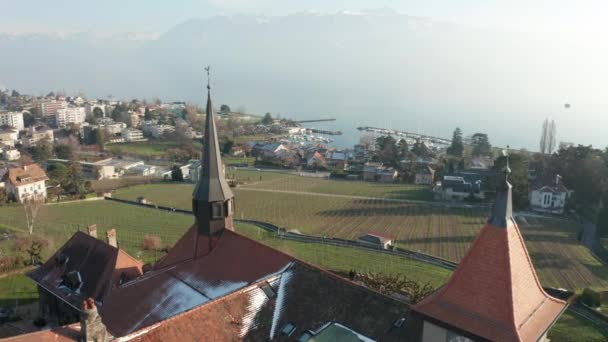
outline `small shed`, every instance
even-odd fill
[[[369,245],[371,245],[385,249],[391,249],[393,245],[394,238],[386,235],[373,232],[370,232],[365,235],[358,238],[359,242]]]

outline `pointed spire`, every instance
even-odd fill
[[[200,232],[214,232],[226,228],[232,228],[230,223],[223,221],[232,214],[232,203],[228,203],[234,196],[227,182],[224,177],[223,166],[220,153],[215,117],[210,92],[209,67],[205,67],[208,79],[207,85],[208,95],[206,109],[205,131],[203,141],[203,156],[201,162],[201,170],[199,179],[193,193],[193,211],[195,215],[197,223]]]
[[[509,165],[509,157],[507,151],[503,149],[503,155],[506,159],[506,165],[503,170],[504,178],[497,187],[497,192],[496,199],[494,203],[491,215],[488,221],[491,224],[496,227],[502,228],[506,228],[513,222],[512,207],[512,186],[508,181],[508,177],[511,172]]]

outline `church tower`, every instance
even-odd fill
[[[199,233],[211,236],[225,229],[233,230],[233,222],[232,217],[234,209],[234,196],[224,176],[223,165],[221,159],[215,119],[215,114],[211,100],[210,89],[211,89],[209,80],[207,87],[208,92],[207,96],[205,129],[203,141],[203,155],[201,163],[201,170],[198,182],[193,192],[192,203],[192,208],[195,218],[195,224]],[[209,67],[206,67],[207,75],[209,78]]]

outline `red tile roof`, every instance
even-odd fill
[[[294,260],[287,255],[228,230],[224,230],[219,237],[214,237],[214,248],[209,252],[208,247],[209,237],[199,234],[194,225],[171,250],[176,250],[176,254],[170,254],[156,267],[139,278],[113,289],[105,300],[100,310],[104,322],[112,335],[122,336],[164,320],[241,289],[284,270]],[[197,258],[184,259],[195,249],[188,244],[198,244],[199,253]],[[182,251],[186,251],[186,255],[179,255]]]
[[[39,165],[35,164],[32,164],[21,167],[10,168],[6,174],[4,175],[3,180],[8,182],[15,186],[20,186],[40,181],[49,179],[43,169]]]
[[[497,227],[488,223],[482,230],[477,238],[446,285],[436,292],[412,307],[413,311],[433,321],[448,327],[462,330],[481,338],[498,341],[536,341],[546,332],[566,307],[566,303],[548,295],[542,288],[532,264],[520,232],[512,217],[505,228]]]
[[[81,325],[79,323],[68,325],[54,328],[20,335],[3,339],[1,341],[12,342],[71,342],[80,340],[80,331]]]
[[[135,278],[142,274],[142,263],[134,259],[124,252],[102,241],[82,232],[76,232],[46,263],[28,274],[34,281],[80,311],[82,299],[90,297],[102,302],[109,289],[119,284],[121,280],[126,280]],[[79,291],[73,291],[61,286],[63,276],[72,271],[78,271],[82,280],[82,286]],[[65,266],[57,261],[61,259],[65,260]]]
[[[395,321],[407,315],[408,309],[406,304],[399,302],[312,266],[297,261],[279,275],[266,281],[259,282],[214,301],[174,317],[157,325],[136,332],[132,335],[136,341],[197,341],[203,339],[211,341],[224,341],[247,340],[255,341],[274,340],[285,340],[280,331],[287,322],[295,325],[295,330],[291,335],[289,340],[295,340],[306,330],[317,331],[329,322],[336,321],[354,330],[379,341],[404,341],[408,335],[406,326],[400,328],[392,327]],[[276,295],[270,299],[261,287],[266,285],[270,286]]]

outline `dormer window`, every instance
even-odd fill
[[[211,207],[212,213],[212,219],[220,219],[225,217],[224,212],[224,203],[222,202],[215,202],[214,204],[213,202]]]

